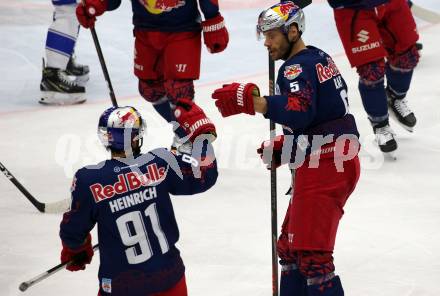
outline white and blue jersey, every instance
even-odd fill
[[[359,136],[354,117],[349,113],[348,104],[347,85],[331,57],[321,50],[312,46],[309,46],[284,62],[278,72],[276,88],[276,94],[272,96],[266,96],[268,110],[264,116],[283,126],[284,135],[293,135],[297,141],[300,135],[306,136],[311,145],[314,135],[328,136],[333,135],[334,140],[343,135],[350,135]],[[310,153],[310,145],[303,149]]]
[[[85,238],[95,225],[98,224],[98,232],[100,263],[99,275],[101,295],[122,295],[126,296],[147,295],[172,288],[182,277],[185,269],[178,250],[175,245],[179,238],[179,232],[172,205],[170,195],[192,195],[206,191],[215,184],[218,173],[214,155],[201,157],[205,162],[201,163],[199,158],[184,154],[176,156],[164,148],[160,148],[141,155],[132,160],[122,159],[111,159],[94,166],[85,167],[77,171],[72,187],[72,209],[64,214],[60,229],[60,236],[64,244],[74,249],[83,244]]]

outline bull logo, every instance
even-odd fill
[[[164,12],[169,12],[174,9],[178,8],[185,5],[186,4],[185,0],[139,0],[140,4],[145,7],[148,12],[152,14],[160,14]]]

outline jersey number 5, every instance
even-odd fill
[[[130,247],[125,250],[127,258],[129,264],[138,264],[146,261],[152,257],[153,253],[144,222],[142,211],[134,211],[123,215],[116,220],[116,222],[122,241],[126,247]],[[162,253],[166,253],[169,249],[169,245],[165,235],[161,228],[155,203],[153,203],[144,211],[144,215],[150,218],[153,231],[159,242]],[[137,244],[138,248],[135,248]]]

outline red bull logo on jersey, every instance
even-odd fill
[[[172,10],[180,7],[185,5],[186,4],[185,0],[139,0],[140,4],[145,7],[148,12],[152,14],[160,14],[164,12],[168,12]]]
[[[166,174],[166,167],[160,167],[158,168],[156,164],[151,164],[147,166],[147,173],[143,174],[139,174],[135,172],[131,171],[127,173],[118,175],[118,181],[113,184],[105,185],[98,183],[93,184],[89,187],[92,194],[96,203],[111,198],[117,194],[122,194],[126,193],[130,191],[136,190],[142,187],[151,186],[163,180]]]
[[[338,75],[340,75],[340,73],[336,65],[333,60],[329,57],[327,59],[328,65],[325,66],[320,63],[316,64],[316,69],[318,77],[320,83],[323,83],[332,78]]]
[[[296,78],[303,72],[302,67],[298,64],[293,64],[295,65],[290,65],[285,67],[284,73],[284,77],[290,80],[292,80]]]

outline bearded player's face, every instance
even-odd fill
[[[285,56],[287,51],[289,50],[289,44],[287,39],[284,33],[279,29],[275,29],[264,32],[264,36],[265,40],[264,45],[268,50],[270,55],[273,60],[278,60]]]

